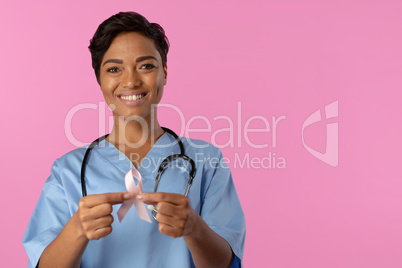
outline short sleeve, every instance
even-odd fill
[[[70,215],[65,197],[65,194],[60,181],[58,164],[56,160],[51,169],[51,174],[46,181],[39,199],[29,222],[23,238],[23,245],[29,258],[29,262],[28,267],[36,267],[43,251],[57,236],[61,231],[70,218]]]
[[[231,172],[229,168],[223,159],[222,153],[217,149],[219,153],[218,161],[204,161],[204,170],[206,170],[207,176],[213,176],[207,188],[204,196],[200,214],[209,227],[228,242],[237,258],[234,263],[240,264],[243,255],[246,229],[244,215],[235,187],[232,177]]]

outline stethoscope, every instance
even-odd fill
[[[185,191],[184,196],[187,196],[194,177],[196,170],[194,161],[188,156],[185,153],[184,147],[182,142],[178,135],[173,131],[167,128],[162,127],[163,130],[170,134],[175,138],[179,145],[180,149],[180,154],[174,154],[170,155],[163,160],[159,167],[157,177],[156,175],[155,181],[154,192],[156,192],[158,187],[159,182],[161,178],[162,173],[168,168],[170,163],[180,158],[185,160],[191,164],[191,170],[189,174],[190,177]],[[81,172],[81,179],[82,195],[83,197],[87,196],[85,177],[86,164],[87,164],[89,156],[91,150],[109,135],[109,133],[95,140],[91,143],[87,149],[82,163]],[[155,219],[157,211],[155,206],[153,206],[152,215]]]

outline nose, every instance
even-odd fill
[[[122,78],[121,83],[122,87],[130,89],[132,89],[141,85],[142,82],[141,79],[140,75],[134,70],[126,70],[123,75]]]

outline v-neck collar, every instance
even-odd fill
[[[143,177],[153,174],[158,170],[159,166],[164,159],[168,156],[175,153],[179,153],[180,151],[179,147],[173,136],[166,132],[156,141],[147,154],[142,160],[140,164],[137,169]],[[104,139],[93,149],[100,154],[108,161],[119,170],[125,175],[131,168],[136,169],[135,167],[129,158],[112,144]]]

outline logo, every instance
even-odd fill
[[[305,143],[304,134],[305,128],[315,123],[322,121],[320,110],[319,108],[305,120],[302,127],[302,142],[305,149],[312,155],[316,158],[333,167],[338,166],[338,123],[326,123],[326,142],[325,151],[326,152],[322,153],[312,148]],[[325,119],[338,118],[338,101],[335,101],[325,106]]]

